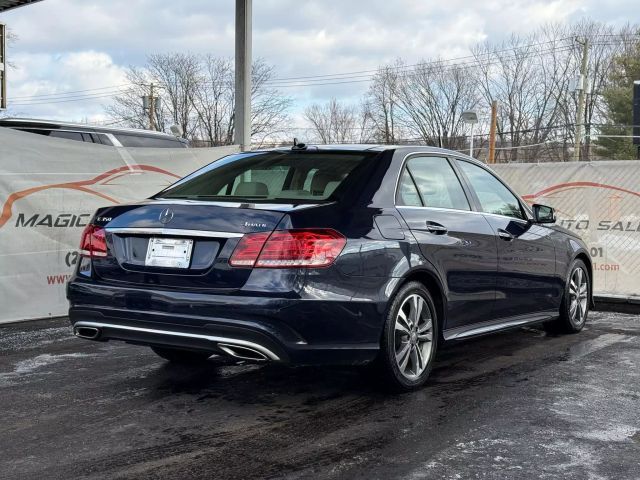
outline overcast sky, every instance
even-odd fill
[[[254,0],[253,32],[255,55],[276,66],[279,78],[370,70],[401,55],[408,63],[436,56],[451,58],[467,55],[471,46],[486,39],[496,41],[511,33],[526,33],[547,22],[571,22],[585,17],[613,24],[639,21],[638,0],[287,0]],[[14,104],[36,101],[30,96],[115,86],[124,83],[124,71],[127,65],[143,65],[146,53],[195,52],[232,57],[234,45],[234,0],[45,0],[40,3],[0,14],[0,22],[6,22],[17,38],[10,46],[9,55],[14,67],[9,74],[9,95]],[[95,98],[90,100],[14,107],[10,113],[35,117],[99,121],[104,119],[103,106],[110,98]],[[292,88],[285,89],[295,100],[294,111],[313,101],[323,101],[333,96],[354,102],[366,89],[366,83]]]

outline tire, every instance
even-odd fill
[[[588,270],[584,262],[579,259],[575,259],[572,264],[567,278],[565,284],[565,291],[562,298],[558,319],[544,323],[545,330],[550,333],[577,333],[582,330],[586,322],[589,310],[589,303],[591,288]]]
[[[420,282],[409,282],[400,289],[393,298],[386,318],[382,336],[380,353],[374,364],[377,380],[381,381],[383,388],[394,391],[408,391],[416,389],[424,385],[431,371],[437,348],[438,334],[438,320],[434,302],[429,291]],[[418,309],[421,312],[416,329],[415,322],[415,313]]]
[[[206,362],[208,358],[212,355],[212,352],[201,352],[171,348],[151,346],[151,349],[159,356],[172,363],[179,364],[189,364],[191,365]]]

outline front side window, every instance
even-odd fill
[[[459,180],[447,159],[439,157],[413,157],[407,161],[404,172],[401,177],[399,188],[399,197],[404,205],[415,205],[416,201],[427,207],[444,208],[462,210],[470,210],[470,206]],[[417,188],[418,199],[414,197],[415,188]]]
[[[486,170],[469,162],[458,160],[458,165],[468,178],[480,202],[483,212],[507,216],[521,219],[525,218],[518,200],[514,194],[499,180],[492,174]]]
[[[211,164],[185,178],[157,195],[156,198],[200,198],[215,200],[270,202],[275,201],[300,202],[315,202],[329,199],[333,193],[344,181],[363,167],[367,160],[378,155],[374,153],[290,152],[259,153],[232,155]]]

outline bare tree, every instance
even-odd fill
[[[203,69],[200,80],[192,95],[192,101],[198,120],[200,130],[199,137],[205,140],[212,146],[227,145],[233,142],[233,117],[234,95],[233,87],[234,75],[233,64],[229,59],[214,57],[208,54],[203,61]]]
[[[158,54],[149,56],[146,68],[129,67],[127,79],[131,86],[117,96],[112,104],[106,107],[107,113],[115,119],[135,128],[147,128],[149,115],[143,111],[141,97],[149,94],[149,86],[152,81],[157,88],[157,94],[161,100],[155,123],[162,131],[172,124],[179,125],[187,138],[197,145],[202,144],[214,146],[232,144],[234,132],[234,74],[233,63],[230,59],[188,54]],[[259,144],[284,132],[286,128],[291,98],[282,94],[276,89],[269,86],[273,81],[274,69],[261,60],[257,60],[252,67],[252,135],[255,142]]]
[[[325,144],[336,143],[363,143],[371,139],[370,128],[370,116],[366,109],[362,106],[359,108],[355,106],[343,104],[333,98],[325,104],[313,104],[306,108],[304,112],[304,117],[311,126],[312,136],[315,136],[320,142]]]
[[[128,86],[115,96],[112,103],[104,107],[106,112],[114,123],[133,128],[145,129],[149,128],[149,114],[143,108],[142,97],[150,94],[150,85],[153,81],[157,83],[157,79],[150,76],[149,72],[143,69],[135,67],[129,67],[126,73],[126,77]],[[165,103],[160,101],[159,106],[154,115],[154,123],[157,129],[164,132],[168,126],[166,120],[167,117]],[[162,99],[162,95],[159,91],[160,98]]]
[[[575,80],[580,70],[582,47],[575,39],[589,40],[589,63],[586,78],[589,94],[586,98],[585,119],[587,137],[585,151],[589,151],[589,126],[603,119],[602,91],[605,87],[612,68],[612,60],[621,43],[620,36],[612,27],[586,20],[572,25],[548,24],[527,37],[513,36],[499,44],[484,43],[472,49],[478,66],[478,81],[485,104],[497,99],[500,105],[498,121],[498,137],[507,148],[499,154],[499,158],[510,161],[519,161],[526,147],[526,158],[533,158],[544,153],[545,158],[560,160],[568,160],[574,144],[577,98],[575,91]],[[554,144],[563,147],[555,150],[550,147]],[[631,32],[630,26],[621,30]]]
[[[192,138],[197,129],[197,123],[194,116],[193,93],[197,86],[200,79],[200,64],[198,56],[193,54],[177,53],[169,54],[155,54],[149,55],[147,68],[151,77],[157,79],[160,87],[162,100],[172,123],[179,126],[187,138]]]
[[[473,78],[465,69],[448,65],[441,61],[428,62],[424,61],[412,71],[403,75],[399,86],[398,97],[398,104],[403,114],[402,121],[409,132],[426,143],[443,147],[457,149],[465,147],[465,126],[460,115],[465,111],[474,109],[478,102],[477,90]]]
[[[401,124],[400,120],[401,110],[399,106],[399,93],[403,64],[399,58],[394,64],[383,66],[379,68],[370,85],[364,101],[373,130],[372,134],[376,140],[389,144],[397,142],[401,137]]]
[[[292,103],[292,98],[284,95],[275,88],[270,86],[275,76],[274,67],[266,63],[261,59],[257,59],[252,65],[252,96],[251,100],[252,114],[252,141],[259,146],[266,140],[270,138],[276,138],[288,132],[289,128],[289,117],[287,112]]]
[[[542,143],[549,133],[548,127],[556,121],[554,96],[556,79],[552,76],[548,78],[543,71],[545,62],[541,60],[538,47],[533,45],[532,37],[522,37],[514,35],[500,44],[484,43],[473,50],[478,66],[478,83],[486,104],[496,99],[500,106],[497,132],[502,144],[514,148],[502,153],[508,155],[508,159],[512,161],[517,160],[519,146],[532,144],[534,140]],[[553,61],[546,74],[551,74],[558,64]]]

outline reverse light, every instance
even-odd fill
[[[331,265],[340,254],[346,243],[345,237],[333,229],[295,229],[291,230],[274,231],[270,233],[254,233],[245,235],[239,242],[229,260],[229,264],[233,267],[271,268],[326,267]]]
[[[90,224],[85,227],[85,228],[82,234],[80,246],[80,253],[82,256],[93,257],[107,257],[106,233],[103,227]]]

